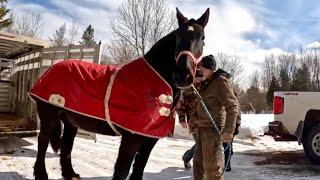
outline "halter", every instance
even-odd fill
[[[178,56],[176,58],[176,62],[178,65],[178,61],[181,55],[185,55],[189,56],[192,60],[193,64],[193,69],[192,74],[194,78],[195,76],[197,67],[199,62],[201,61],[202,57],[201,55],[199,58],[194,57],[194,55],[189,51],[185,50],[180,52],[179,52]]]

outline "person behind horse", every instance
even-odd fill
[[[229,143],[223,142],[224,151],[225,159],[225,165],[226,171],[231,171],[232,167],[231,169],[231,160],[233,153],[233,139],[231,143]],[[238,113],[236,123],[236,127],[234,132],[234,136],[238,135],[239,133],[239,128],[241,124],[241,118],[240,105],[238,111],[240,112]],[[237,98],[237,94],[235,91],[234,93]],[[229,145],[231,146],[228,146]]]
[[[230,143],[233,139],[233,134],[235,130],[238,113],[239,105],[232,88],[228,79],[228,74],[224,71],[220,69],[216,70],[216,62],[213,56],[209,55],[204,57],[199,63],[199,67],[204,79],[200,87],[200,94],[209,111],[215,122],[220,129],[220,133],[213,132],[213,126],[209,119],[205,110],[198,101],[194,114],[190,120],[190,125],[196,128],[197,130],[195,153],[193,161],[194,180],[223,180],[223,172],[222,153],[220,148],[221,142],[225,142]],[[225,118],[223,115],[225,110]]]
[[[180,103],[177,109],[177,111],[179,118],[179,123],[184,127],[182,128],[187,128],[188,126],[187,124],[193,115],[195,111],[196,102],[197,96],[193,88],[189,88],[182,91],[182,97],[180,101]],[[190,162],[194,155],[195,149],[195,145],[193,145],[190,149],[186,151],[182,157],[182,159],[184,162],[184,166],[187,170],[191,168],[191,166]],[[195,77],[195,81],[194,86],[199,90],[202,79],[202,75],[201,75],[199,70],[197,70]],[[191,125],[190,127],[189,125],[189,131],[193,136],[194,140],[196,137],[196,133]]]

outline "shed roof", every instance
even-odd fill
[[[26,36],[20,35],[4,32],[0,31],[0,58],[14,58],[24,53],[43,48],[44,47],[49,47],[49,42],[44,40],[34,38]]]

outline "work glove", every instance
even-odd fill
[[[221,134],[220,135],[220,139],[222,142],[231,143],[233,140],[233,134],[223,133]]]

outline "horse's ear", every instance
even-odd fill
[[[187,24],[188,19],[185,17],[184,16],[179,10],[180,9],[176,8],[177,14],[177,18],[179,27],[182,27],[186,22]]]
[[[196,21],[197,23],[198,24],[204,27],[207,25],[209,17],[209,11],[210,13],[209,8],[207,8],[207,9],[203,15]]]

